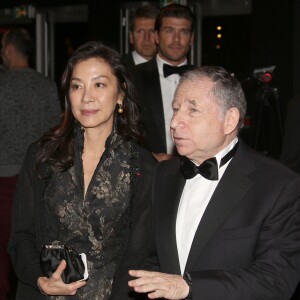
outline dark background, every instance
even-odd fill
[[[247,96],[248,106],[247,124],[242,132],[242,137],[251,145],[255,144],[255,148],[275,157],[279,156],[281,145],[281,134],[288,100],[299,94],[300,82],[300,38],[299,34],[300,26],[300,1],[296,0],[283,1],[279,0],[251,0],[251,13],[243,15],[221,15],[207,16],[202,19],[202,36],[196,38],[201,39],[202,49],[202,65],[221,65],[236,75],[242,82]],[[103,41],[120,50],[120,7],[128,3],[123,0],[90,0],[86,1],[72,0],[49,0],[21,1],[1,0],[0,9],[15,7],[24,4],[33,4],[36,8],[53,7],[59,8],[64,6],[87,5],[88,9],[86,21],[75,22],[58,22],[55,26],[55,79],[59,84],[62,71],[69,56],[78,46],[86,41],[95,39]],[[253,78],[254,69],[266,67],[272,65],[276,66],[272,83],[266,85]],[[216,39],[216,25],[222,25],[225,30],[221,33],[224,37],[221,41]],[[1,24],[1,30],[5,30],[6,27],[19,25],[22,21],[18,20],[18,24]],[[254,133],[256,126],[264,129]],[[35,25],[26,24],[29,28]],[[66,13],[66,20],[70,17]],[[220,44],[220,49],[215,48]]]

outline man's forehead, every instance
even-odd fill
[[[187,19],[182,17],[182,18],[175,17],[169,16],[167,16],[162,18],[162,27],[168,27],[172,25],[177,26],[185,27],[190,29],[191,25],[191,21]]]
[[[213,85],[211,81],[203,79],[203,80],[190,81],[186,81],[181,84],[178,88],[175,94],[174,101],[183,103],[187,103],[196,105],[198,103],[202,102],[205,98],[210,99],[211,97],[211,89]]]
[[[173,106],[174,104],[181,105],[189,105],[196,106],[200,104],[201,103],[201,99],[200,99],[199,95],[188,95],[184,94],[180,95],[181,94],[176,94],[174,99],[173,102]]]
[[[207,79],[203,78],[204,79],[187,80],[181,83],[178,87],[176,93],[181,94],[181,93],[185,93],[188,95],[194,95],[206,93],[211,90],[214,84],[214,83]]]

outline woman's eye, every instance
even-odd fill
[[[97,88],[102,87],[105,85],[103,83],[97,82],[95,85]]]
[[[71,89],[74,90],[75,90],[79,89],[79,85],[77,84],[73,84],[72,86],[71,84]]]

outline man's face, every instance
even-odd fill
[[[155,43],[154,30],[155,19],[149,18],[136,18],[135,20],[134,27],[133,31],[129,33],[130,42],[133,46],[134,50],[136,50],[138,54],[145,58],[145,59],[149,60],[154,57],[157,51],[157,48]]]
[[[204,78],[196,81],[187,81],[178,87],[172,104],[173,110],[173,116],[170,124],[172,137],[176,146],[178,153],[201,164],[204,160],[212,157],[228,145],[228,131],[226,125],[226,116],[222,112],[213,96],[209,93],[214,85],[214,83],[208,79]]]
[[[161,28],[159,32],[155,32],[155,36],[156,42],[158,46],[158,52],[161,57],[168,62],[173,65],[178,65],[185,61],[186,57],[191,45],[193,42],[194,36],[191,30],[191,22],[184,18],[166,17],[162,19],[162,24]]]

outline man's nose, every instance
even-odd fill
[[[145,31],[145,36],[143,37],[147,40],[150,40],[151,38],[152,32],[150,31]]]
[[[174,37],[174,40],[178,41],[180,38],[180,33],[176,31],[174,33],[173,39]]]
[[[171,129],[175,129],[179,127],[183,127],[184,121],[183,123],[183,119],[181,113],[177,112],[176,114],[173,114],[170,124]]]

